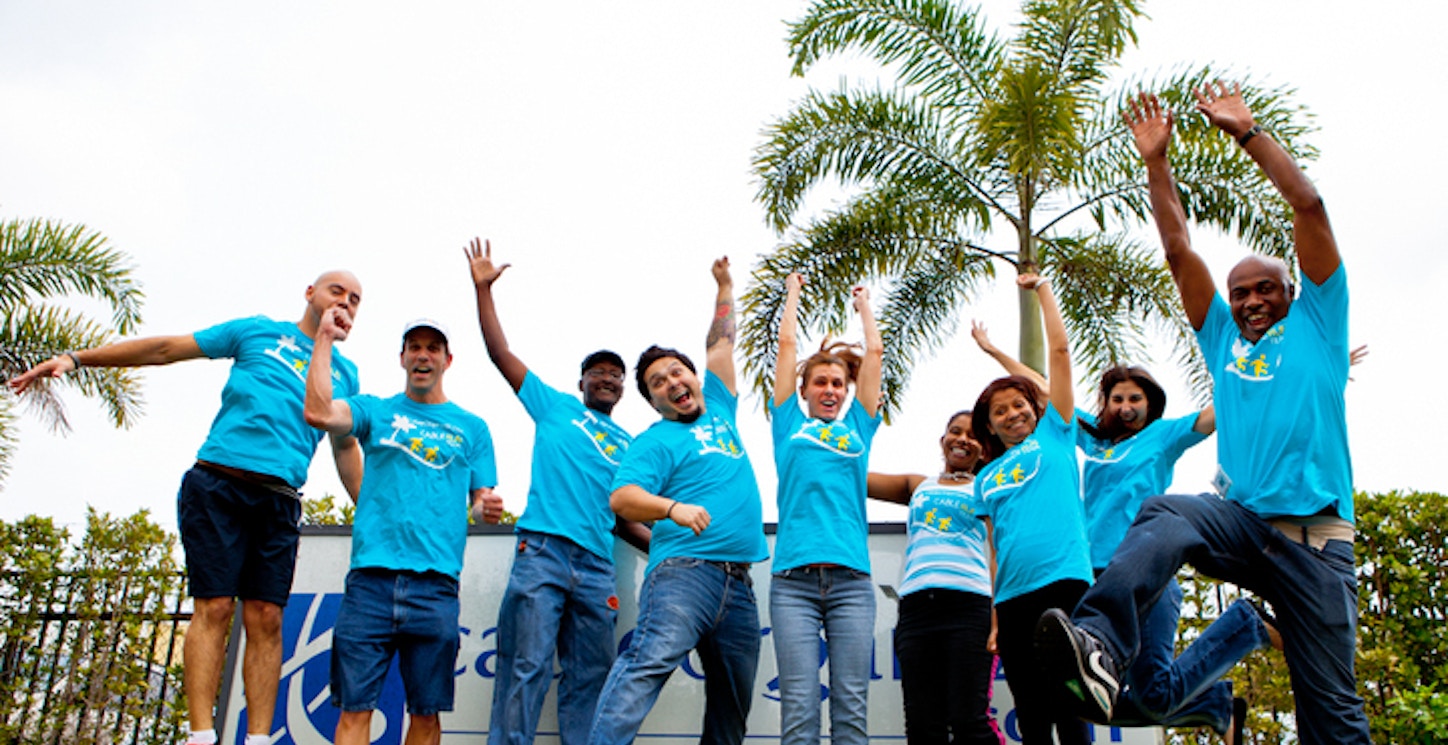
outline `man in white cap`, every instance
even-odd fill
[[[499,522],[502,500],[492,492],[497,475],[491,438],[486,422],[446,399],[441,381],[452,360],[445,328],[434,320],[417,320],[404,327],[401,363],[406,373],[405,391],[386,400],[363,394],[333,401],[330,376],[332,342],[346,338],[351,316],[340,308],[324,316],[317,334],[307,381],[305,414],[308,424],[333,434],[356,436],[365,455],[363,484],[357,499],[350,570],[333,635],[331,671],[332,700],[342,711],[334,741],[340,745],[369,744],[371,717],[394,653],[399,656],[409,716],[407,745],[439,743],[441,735],[438,713],[453,709],[455,663],[459,642],[458,586],[468,525],[468,507],[479,522]]]

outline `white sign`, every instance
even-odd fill
[[[272,732],[274,745],[322,745],[330,742],[340,713],[330,703],[329,674],[331,637],[350,559],[351,534],[343,529],[307,530],[302,537],[295,580],[283,621],[283,665]],[[515,540],[505,529],[486,528],[469,536],[461,582],[461,646],[457,662],[455,710],[441,715],[442,741],[449,745],[483,745],[488,735],[496,650],[497,610],[507,582]],[[874,661],[869,698],[869,729],[872,739],[904,741],[903,703],[892,641],[897,605],[882,591],[877,603]],[[705,690],[698,658],[692,658],[669,679],[639,736],[659,745],[682,745],[699,742]],[[754,701],[748,723],[748,739],[771,741],[780,737],[777,683],[768,612],[770,563],[755,564],[752,573],[763,633]],[[620,602],[617,635],[625,643],[636,622],[638,590],[643,580],[646,556],[619,542],[615,551]],[[406,719],[401,681],[394,662],[373,719],[373,742],[382,745],[401,743]],[[884,531],[869,535],[873,575],[879,585],[895,585],[901,575],[905,534],[886,525]],[[222,724],[227,743],[242,745],[246,729],[246,710],[242,691],[239,644],[232,644]],[[992,711],[1009,742],[1020,742],[1008,685],[999,677],[994,684]],[[1151,745],[1162,742],[1160,729],[1122,729],[1096,726],[1093,742]],[[558,744],[555,689],[549,693],[537,731],[540,745]],[[828,729],[828,715],[822,715],[822,725]]]

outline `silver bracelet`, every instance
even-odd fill
[[[83,366],[75,351],[65,351],[63,354],[71,359],[75,369],[81,369]]]

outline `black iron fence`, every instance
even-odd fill
[[[94,568],[81,571],[47,571],[42,567],[0,572],[0,742],[121,744],[179,742],[185,710],[181,681],[181,650],[191,613],[191,600],[186,597],[184,575],[173,570]]]

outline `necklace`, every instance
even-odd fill
[[[973,482],[973,474],[961,471],[941,471],[939,478],[941,480],[947,480],[968,483]]]

